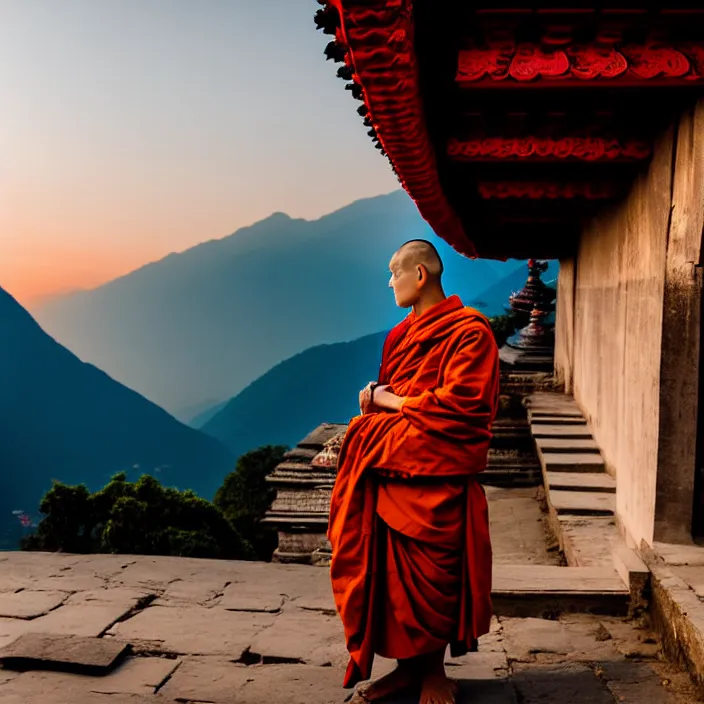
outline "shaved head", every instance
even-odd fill
[[[431,278],[436,279],[440,278],[444,269],[441,259],[434,245],[430,241],[419,239],[408,241],[399,248],[392,258],[392,266],[397,265],[405,271],[422,264]]]

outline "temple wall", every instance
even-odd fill
[[[695,462],[701,280],[699,267],[704,208],[704,103],[699,104],[659,138],[648,172],[641,174],[624,203],[592,221],[583,231],[574,261],[561,262],[557,315],[556,372],[584,410],[610,472],[617,478],[617,513],[623,529],[634,543],[659,541],[686,542],[690,535]]]

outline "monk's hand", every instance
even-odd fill
[[[363,415],[368,412],[371,406],[372,393],[372,389],[374,382],[369,382],[359,393],[359,403],[360,413]]]
[[[389,385],[378,385],[374,391],[373,400],[375,407],[393,411],[400,411],[402,405],[405,399],[395,394],[389,390]]]

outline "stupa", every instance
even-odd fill
[[[541,276],[548,268],[548,263],[542,260],[528,259],[528,278],[523,289],[510,297],[509,301],[511,310],[518,320],[526,320],[527,324],[506,341],[500,352],[502,364],[525,371],[552,371],[554,360],[554,317],[556,292],[542,281]]]
[[[278,534],[278,546],[271,559],[278,562],[311,564],[318,561],[318,551],[322,550],[323,560],[330,547],[326,536],[331,495],[337,468],[337,453],[347,426],[343,424],[323,423],[298,443],[296,447],[285,454],[283,460],[266,479],[276,488],[276,497],[262,522],[276,526]]]

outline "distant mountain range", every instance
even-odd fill
[[[236,456],[261,445],[278,444],[293,446],[318,425],[323,422],[346,423],[355,415],[359,415],[358,392],[369,381],[377,378],[382,348],[386,333],[382,331],[351,342],[316,346],[282,362],[251,384],[230,401],[202,426],[202,430],[222,442]]]
[[[448,293],[459,293],[467,303],[520,267],[525,281],[525,268],[515,260],[506,263],[464,259],[433,234],[405,193],[400,192],[363,200],[312,222],[279,213],[221,240],[210,241],[180,254],[175,254],[92,291],[82,292],[53,300],[35,311],[40,325],[82,359],[87,360],[186,421],[231,398],[283,360],[316,345],[357,339],[379,330],[389,329],[402,315],[388,290],[388,261],[395,249],[408,239],[425,238],[435,242],[447,268],[444,279]]]
[[[192,489],[210,499],[225,476],[234,466],[235,459],[231,452],[215,439],[181,423],[160,408],[91,365],[84,363],[52,339],[8,293],[0,289],[0,499],[0,529],[5,527],[14,509],[36,514],[40,497],[49,489],[53,478],[69,483],[86,483],[93,491],[106,483],[114,473],[125,470],[132,478],[149,472],[168,485]]]
[[[236,456],[262,444],[282,444],[293,446],[322,422],[345,422],[358,413],[358,391],[369,381],[377,378],[385,332],[380,332],[346,343],[315,346],[284,361],[256,380],[227,403],[220,403],[195,417],[191,424],[218,439]],[[518,290],[525,284],[527,273],[525,267],[521,266],[476,296],[476,301],[463,301],[468,305],[480,307],[490,315],[500,315],[505,311],[510,293]],[[545,274],[547,279],[556,271],[556,263]],[[399,321],[406,312],[398,312]]]
[[[525,286],[528,274],[527,267],[521,264],[483,291],[465,300],[465,304],[477,308],[490,317],[504,314],[509,306],[509,298],[512,293],[520,291]],[[541,277],[546,284],[557,277],[559,266],[558,261],[550,261],[547,269]]]

